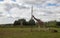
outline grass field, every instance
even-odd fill
[[[39,31],[35,31],[31,32],[30,29],[32,28],[0,28],[0,38],[60,38],[60,28],[54,28],[58,30],[58,32],[57,33],[47,32],[49,31],[44,32],[40,31],[39,33]],[[32,29],[35,30],[35,28]]]

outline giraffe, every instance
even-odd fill
[[[35,18],[33,14],[32,16],[38,23],[38,31],[40,31],[40,28],[45,28],[44,22],[39,19]]]
[[[31,10],[31,19],[33,19],[34,18],[42,28],[43,25],[45,23],[39,19],[35,18],[33,14],[33,10],[34,12],[33,7],[32,5]]]
[[[35,19],[38,23],[39,24],[38,27],[39,32],[40,30],[40,28],[45,27],[44,22],[41,20],[34,17],[33,12],[34,12],[33,5],[31,8],[31,19]],[[32,31],[32,28],[31,29]]]

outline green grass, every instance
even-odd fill
[[[37,31],[35,31],[31,32],[30,29],[32,28],[0,28],[0,38],[60,38],[60,32],[60,28],[54,28],[57,29],[59,32],[56,33],[48,32],[49,31],[45,32],[39,31],[41,32]],[[34,31],[36,28],[33,28]]]

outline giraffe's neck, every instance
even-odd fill
[[[33,16],[33,18],[37,21],[39,20]]]
[[[33,16],[34,19],[38,22],[43,22],[41,20],[36,18]]]

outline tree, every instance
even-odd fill
[[[30,24],[28,25],[35,25],[35,21],[32,19],[30,19],[28,23]]]
[[[22,25],[20,24],[25,25],[26,24],[26,20],[24,19],[19,19],[13,23],[15,24],[13,25]]]
[[[15,20],[14,25],[20,25],[20,24],[17,20],[16,22]]]
[[[60,26],[60,22],[56,22],[56,25],[59,26]]]
[[[19,19],[18,22],[20,22],[21,25],[21,21],[24,26],[26,22],[26,20],[25,19]]]
[[[15,24],[13,25],[26,25],[24,26],[29,25],[35,25],[35,21],[32,19],[31,19],[28,21],[25,20],[27,19],[19,19],[13,23]]]

